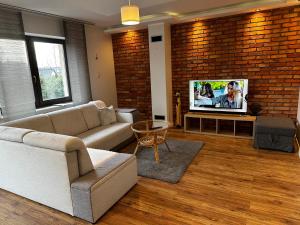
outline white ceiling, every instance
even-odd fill
[[[123,5],[128,4],[128,0],[0,0],[1,3],[24,8],[43,12],[76,19],[88,21],[96,24],[102,27],[107,27],[121,24],[120,23],[120,7]],[[139,6],[141,16],[170,12],[181,13],[179,14],[209,9],[238,3],[249,2],[249,0],[131,0],[131,3]]]

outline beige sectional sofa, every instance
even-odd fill
[[[132,121],[131,113],[117,113],[117,122],[102,127],[99,118],[99,109],[92,104],[87,104],[81,106],[10,122],[0,126],[0,188],[4,189],[56,209],[91,222],[95,222],[137,182],[137,172],[136,159],[134,155],[114,152],[100,149],[113,149],[130,140],[133,134],[130,128]]]
[[[42,132],[54,133],[79,137],[84,142],[87,147],[108,150],[117,150],[122,144],[133,140],[133,134],[131,127],[133,120],[132,114],[128,113],[124,113],[116,112],[117,122],[107,125],[101,125],[99,114],[99,109],[92,103],[90,103],[74,107],[45,114],[41,114],[26,118],[5,123],[4,126],[16,127],[21,128],[30,129]]]

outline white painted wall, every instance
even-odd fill
[[[167,105],[168,121],[173,123],[173,105],[172,93],[173,95],[172,88],[172,71],[171,52],[171,29],[170,24],[165,24],[165,59],[166,81],[167,101]]]
[[[93,100],[102,100],[108,105],[112,105],[117,108],[117,96],[115,74],[114,65],[113,50],[111,36],[112,35],[104,33],[102,29],[98,27],[90,25],[85,25],[87,51],[89,68],[92,96]]]
[[[155,115],[161,115],[165,116],[165,121],[173,122],[172,109],[172,98],[171,63],[171,50],[170,27],[168,24],[162,23],[155,24],[148,25],[149,37],[150,68],[151,84],[152,111],[153,118],[154,120]],[[151,42],[151,37],[160,35],[162,36],[162,41],[158,42]]]
[[[59,18],[46,16],[32,13],[22,12],[22,16],[24,27],[25,34],[26,33],[33,34],[37,35],[59,37],[64,37],[63,21]]]

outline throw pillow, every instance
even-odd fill
[[[95,105],[98,109],[102,109],[106,107],[106,105],[103,101],[99,100],[94,101],[88,102]]]
[[[114,106],[108,106],[110,107],[106,107],[100,110],[100,117],[101,125],[108,125],[116,122],[117,120],[115,111],[113,107]]]

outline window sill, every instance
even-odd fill
[[[36,109],[36,113],[38,114],[42,114],[51,112],[67,108],[74,106],[74,103],[72,102],[68,102],[66,103],[56,104],[49,106],[41,108]]]

